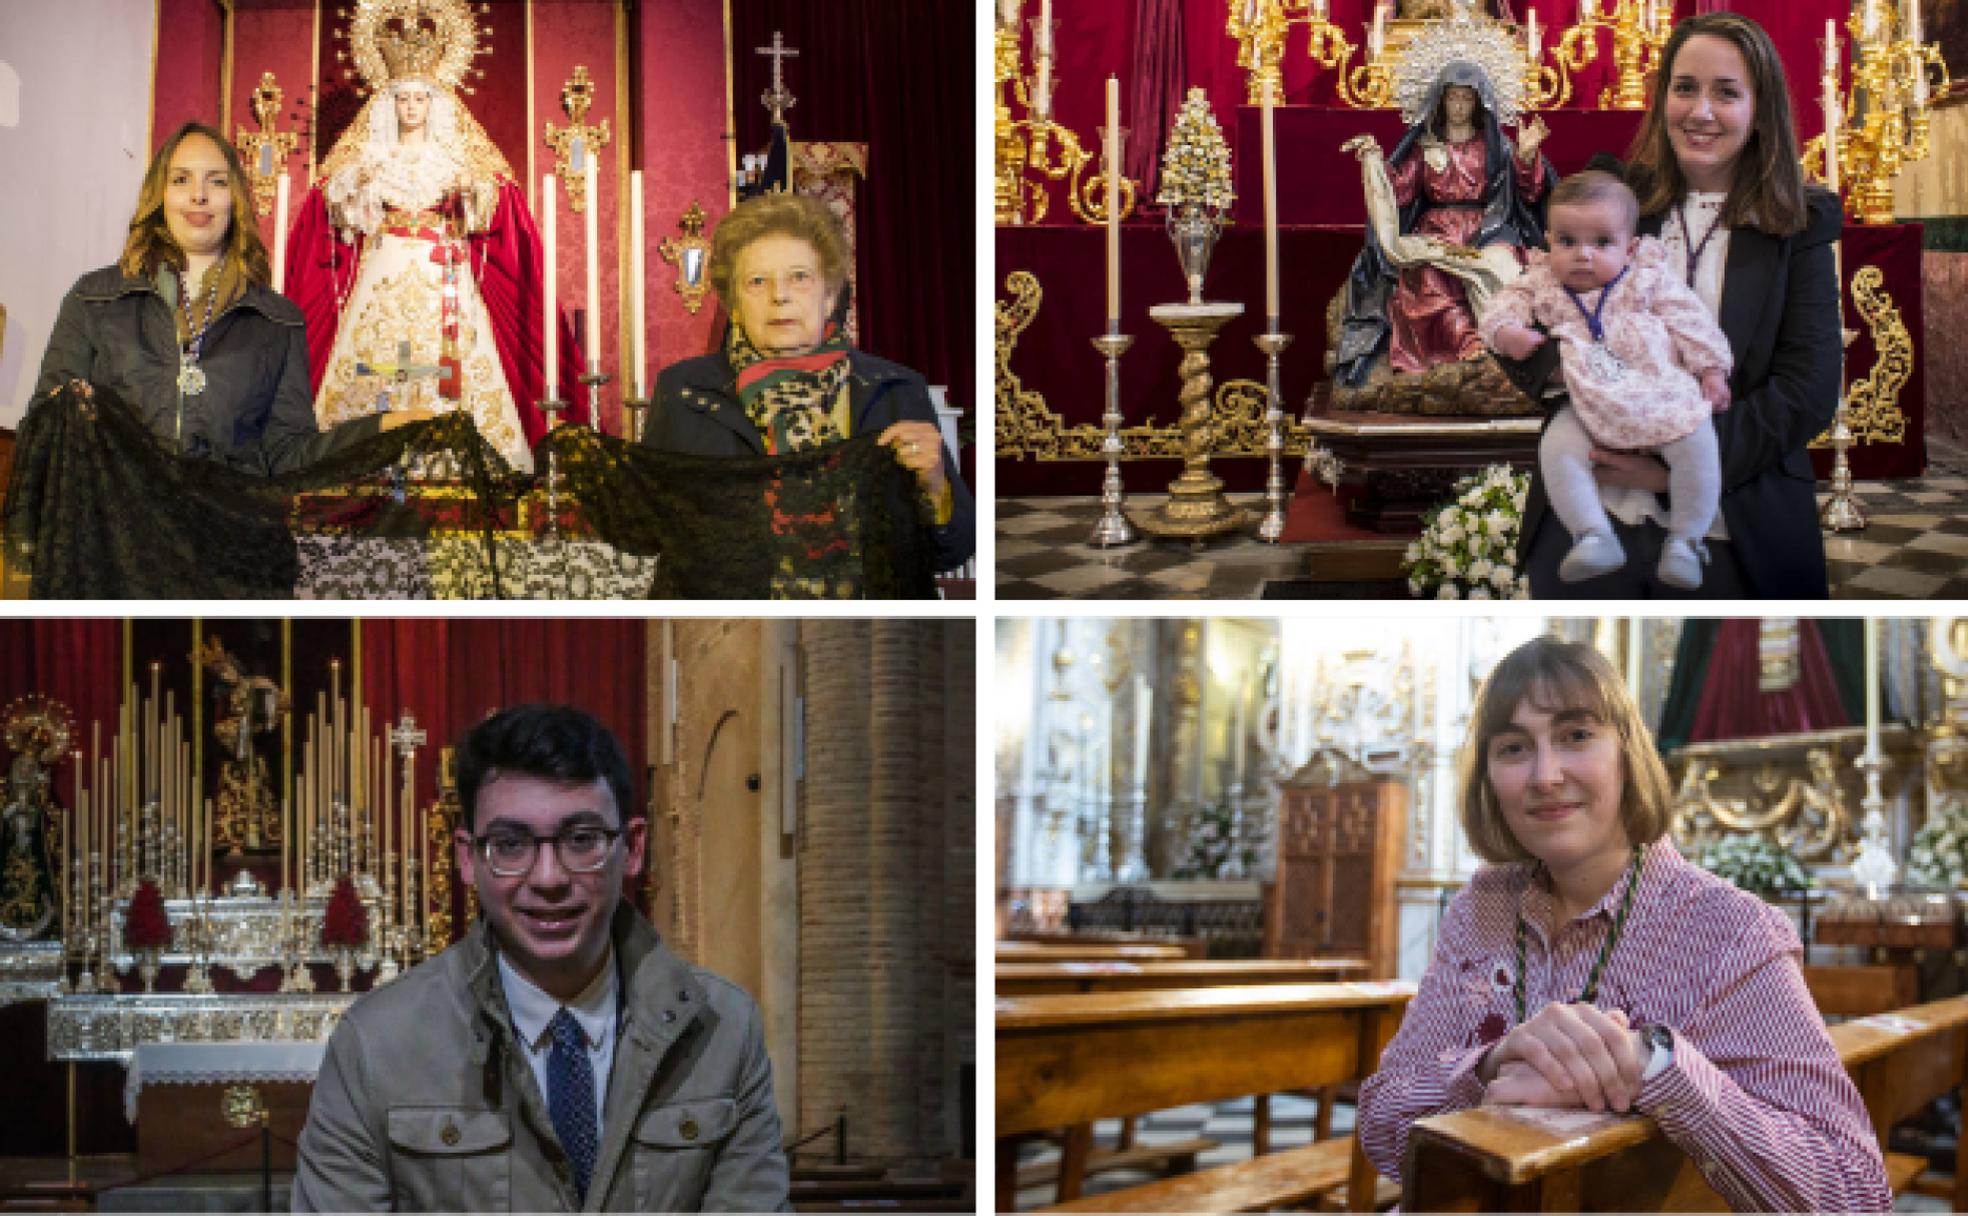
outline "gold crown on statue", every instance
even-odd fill
[[[438,37],[435,23],[425,16],[413,18],[399,18],[378,35],[377,44],[390,78],[394,81],[408,78],[425,79],[434,74],[444,49]]]
[[[1394,74],[1393,95],[1405,122],[1411,125],[1426,120],[1429,95],[1441,72],[1453,63],[1467,62],[1486,74],[1495,98],[1495,118],[1506,127],[1518,123],[1524,99],[1525,55],[1508,30],[1500,23],[1485,14],[1472,13],[1468,3],[1458,3],[1451,17],[1434,21],[1413,36],[1402,49]]]
[[[348,23],[335,36],[349,45],[338,53],[338,59],[352,60],[364,83],[361,92],[371,92],[399,79],[416,78],[455,90],[472,91],[463,84],[468,76],[484,74],[471,66],[475,57],[491,51],[480,39],[490,31],[479,26],[469,0],[359,0],[353,7],[336,10]],[[488,15],[490,6],[480,2],[476,12]]]

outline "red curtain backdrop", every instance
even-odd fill
[[[1186,48],[1183,18],[1183,0],[1136,0],[1137,65],[1126,113],[1136,116],[1131,125],[1144,132],[1169,130],[1181,105],[1186,87]],[[1159,185],[1159,141],[1132,138],[1127,144],[1121,171],[1140,184],[1140,198],[1153,199]]]
[[[770,60],[752,52],[779,32],[801,55],[786,62],[787,86],[799,100],[787,117],[795,140],[864,141],[869,147],[869,176],[861,192],[858,264],[863,347],[921,372],[931,384],[948,385],[951,405],[974,409],[977,181],[975,174],[975,3],[927,3],[922,0],[749,0],[731,5],[733,100],[740,153],[765,146],[770,118],[757,99],[771,84]],[[1079,5],[1060,4],[1055,13],[1062,16]]]
[[[1056,5],[1055,117],[1091,146],[1104,119],[1104,81],[1111,72],[1120,74],[1124,106],[1141,95],[1163,25],[1142,20],[1137,7],[1151,0],[1078,0]],[[1800,142],[1823,131],[1823,118],[1819,103],[1825,19],[1843,20],[1850,10],[1849,0],[1743,0],[1721,5],[1755,19],[1769,31],[1784,62]],[[1236,65],[1238,46],[1225,32],[1227,9],[1224,0],[1165,0],[1179,6],[1186,66],[1185,85],[1204,88],[1232,146],[1233,161],[1256,149],[1239,145],[1232,111],[1246,100],[1245,70]],[[1335,89],[1335,72],[1316,66],[1307,54],[1303,27],[1292,28],[1284,59],[1284,105],[1340,105]],[[1613,80],[1611,37],[1601,34],[1599,59],[1574,76],[1570,109],[1596,107],[1599,90]],[[1356,46],[1364,45],[1374,0],[1330,0],[1331,19]],[[1535,5],[1548,47],[1577,20],[1578,0],[1541,0]],[[1136,164],[1136,141],[1151,140],[1157,157],[1168,130],[1137,121],[1139,102],[1121,120],[1130,131],[1129,166]],[[1058,190],[1048,223],[1076,223]],[[1675,0],[1676,17],[1691,16],[1707,0]],[[1518,0],[1509,9],[1521,20],[1529,6]],[[1026,0],[1024,16],[1035,16],[1039,5]],[[1031,68],[1027,33],[1025,69]],[[1362,63],[1363,51],[1356,51],[1352,64]],[[1290,155],[1281,138],[1280,158]],[[1562,124],[1562,116],[1549,120],[1554,128]],[[1624,154],[1624,147],[1603,149]]]
[[[150,148],[153,152],[183,123],[195,121],[216,127],[220,119],[220,91],[224,30],[223,8],[213,0],[158,0]],[[133,208],[136,200],[133,192],[126,204]]]
[[[529,701],[565,702],[591,712],[616,734],[636,776],[638,805],[645,798],[646,730],[644,660],[648,621],[640,619],[540,619],[422,618],[363,620],[360,627],[365,698],[376,720],[396,721],[407,709],[429,737],[417,760],[419,806],[435,798],[438,755],[490,711]]]
[[[1718,632],[1690,736],[1690,742],[1759,737],[1831,729],[1851,725],[1840,698],[1821,637],[1811,621],[1799,624],[1799,680],[1789,688],[1771,693],[1759,690],[1759,659],[1760,623],[1752,619],[1724,620]]]

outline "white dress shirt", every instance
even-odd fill
[[[566,1007],[583,1033],[595,1081],[596,1131],[601,1132],[619,1015],[618,1002],[619,983],[612,943],[606,961],[593,982]],[[514,1028],[525,1050],[527,1060],[543,1097],[549,1095],[548,1062],[553,1042],[549,1027],[563,1005],[516,970],[502,951],[497,957],[500,976]]]

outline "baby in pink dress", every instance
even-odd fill
[[[1589,170],[1562,181],[1550,197],[1547,253],[1533,251],[1526,274],[1493,296],[1479,321],[1479,333],[1492,348],[1513,358],[1526,358],[1547,341],[1534,322],[1557,338],[1570,404],[1557,412],[1540,441],[1540,467],[1552,509],[1573,537],[1573,546],[1558,569],[1561,580],[1578,582],[1623,568],[1627,559],[1602,504],[1590,459],[1593,448],[1656,452],[1669,467],[1670,520],[1656,575],[1666,584],[1690,590],[1701,585],[1702,540],[1714,523],[1720,490],[1719,455],[1710,415],[1728,408],[1732,353],[1728,340],[1694,290],[1669,268],[1659,240],[1635,237],[1639,209],[1633,193],[1612,174]]]

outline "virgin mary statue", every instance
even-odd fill
[[[518,470],[531,471],[530,448],[547,429],[536,403],[543,393],[541,238],[507,162],[455,93],[479,45],[470,10],[461,0],[362,0],[348,32],[357,66],[374,92],[325,160],[301,207],[289,245],[287,291],[306,316],[317,422],[324,428],[383,409],[422,404],[435,412],[468,411],[487,442]],[[563,356],[558,383],[575,388],[572,330],[559,318]],[[578,402],[566,417],[576,421],[584,411]]]

